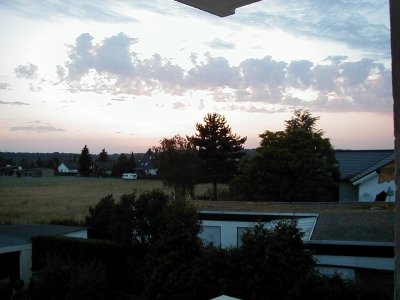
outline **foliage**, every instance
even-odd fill
[[[147,299],[190,299],[188,295],[192,289],[187,279],[191,276],[193,262],[200,252],[201,246],[201,242],[198,236],[200,229],[200,223],[198,219],[196,210],[188,204],[189,203],[181,198],[171,203],[166,213],[166,225],[161,235],[155,240],[150,249],[145,266],[145,293]]]
[[[102,149],[102,150],[98,156],[97,160],[100,161],[109,161],[109,159],[110,159],[108,154],[105,149]]]
[[[29,289],[29,294],[32,300],[51,300],[92,300],[122,299],[122,297],[118,297],[120,294],[117,289],[110,284],[106,269],[102,264],[93,261],[85,262],[81,262],[67,261],[63,258],[54,255],[48,257],[46,266],[42,269],[34,274]]]
[[[37,295],[37,299],[73,299],[73,297],[78,297],[75,299],[84,299],[85,295],[97,289],[99,293],[106,294],[111,290],[117,289],[123,291],[127,291],[130,289],[129,282],[129,271],[125,249],[119,244],[109,241],[101,240],[72,238],[61,236],[37,236],[32,238],[32,267],[35,275],[31,288],[32,294]],[[80,292],[74,289],[80,285]],[[87,286],[83,287],[85,281]]]
[[[133,170],[131,171],[135,170],[136,166],[136,160],[133,152],[131,152],[131,155],[130,155],[128,163],[129,163],[129,170]]]
[[[113,173],[114,176],[121,177],[123,173],[126,173],[129,172],[134,170],[130,168],[130,165],[128,157],[123,153],[121,153],[118,157],[117,161],[114,166]]]
[[[186,201],[180,198],[170,202],[168,196],[160,191],[155,190],[136,196],[132,194],[123,195],[117,204],[111,195],[104,198],[93,208],[87,218],[92,227],[97,227],[97,233],[118,243],[101,240],[83,240],[61,237],[33,237],[33,267],[37,275],[34,279],[32,291],[42,291],[45,299],[50,294],[67,296],[53,299],[91,299],[91,295],[97,295],[97,299],[122,299],[123,295],[114,291],[118,290],[127,293],[134,293],[141,299],[209,299],[225,294],[244,299],[344,299],[389,299],[378,290],[367,289],[337,277],[323,277],[314,270],[315,263],[310,252],[305,247],[295,222],[277,222],[269,225],[257,224],[242,235],[242,247],[231,249],[222,249],[202,244],[198,237],[201,226],[195,209]],[[53,254],[56,258],[56,262],[52,264]]]
[[[42,168],[48,168],[56,170],[59,165],[60,165],[60,161],[58,157],[57,157],[50,159],[42,159],[39,157],[36,161],[35,163],[37,167]]]
[[[88,148],[86,144],[83,149],[81,151],[78,162],[79,162],[79,170],[81,175],[88,176],[89,174],[92,161],[92,157],[91,156]]]
[[[194,147],[190,142],[190,141],[178,135],[176,135],[171,138],[165,138],[160,141],[160,146],[155,148],[154,149],[156,160],[156,165],[163,183],[173,188],[175,192],[178,196],[185,196],[189,193],[193,199],[194,193],[194,188],[199,176],[200,168],[200,161],[197,152]]]
[[[230,253],[230,263],[228,264],[231,274],[237,274],[229,280],[231,294],[240,298],[253,299],[287,299],[287,294],[298,281],[302,280],[308,273],[313,271],[314,263],[311,255],[305,248],[295,222],[279,222],[272,228],[268,228],[262,224],[257,224],[242,235],[242,246],[236,249],[232,249]]]
[[[196,126],[197,134],[187,138],[196,148],[199,152],[199,155],[202,160],[203,175],[206,180],[213,183],[213,199],[217,201],[217,183],[226,182],[231,179],[233,175],[237,173],[238,165],[240,159],[244,154],[242,145],[244,144],[247,138],[243,138],[231,132],[231,129],[224,116],[216,113],[209,113],[203,118],[204,124],[197,123]]]
[[[166,225],[166,216],[169,205],[169,200],[167,195],[161,191],[154,190],[152,191],[146,192],[140,195],[134,204],[134,214],[132,219],[133,235],[133,244],[137,244],[146,249],[147,249],[158,239],[163,235]]]
[[[286,123],[286,130],[274,132],[266,131],[260,135],[261,139],[260,146],[257,150],[256,155],[244,161],[242,165],[242,174],[235,179],[230,187],[245,200],[276,201],[337,201],[337,192],[339,173],[336,162],[333,148],[328,138],[323,138],[323,132],[314,128],[318,117],[312,117],[309,112],[296,111],[294,117]]]
[[[89,206],[89,215],[85,216],[86,224],[89,228],[89,237],[93,238],[111,240],[127,246],[132,245],[136,245],[148,249],[150,245],[164,233],[166,222],[166,215],[169,204],[168,196],[164,193],[157,190],[142,193],[138,198],[135,194],[125,194],[121,196],[120,200],[117,204],[111,194],[101,199],[99,203],[94,207]]]
[[[101,199],[99,203],[94,208],[90,206],[89,209],[89,214],[85,219],[86,226],[89,226],[89,236],[93,238],[103,239],[115,241],[125,245],[129,245],[132,243],[133,235],[133,221],[135,210],[134,204],[135,200],[135,194],[126,194],[121,196],[120,201],[116,204],[111,194]]]
[[[4,158],[4,157],[0,155],[0,167],[4,167],[8,165],[14,165],[14,162],[12,158]]]

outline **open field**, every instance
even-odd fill
[[[160,180],[124,180],[113,178],[58,177],[18,178],[4,177],[0,177],[0,223],[38,223],[49,222],[53,220],[62,220],[69,219],[79,221],[83,221],[88,212],[88,208],[97,204],[100,199],[112,193],[116,202],[121,195],[134,192],[138,194],[144,191],[149,191],[155,189],[161,189],[168,193],[172,191],[164,186]],[[211,186],[205,185],[199,185],[196,189],[196,194],[203,194]]]

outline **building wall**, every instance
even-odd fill
[[[69,170],[63,163],[59,165],[58,168],[58,172],[62,173],[66,173],[70,171]]]
[[[354,201],[358,201],[358,186],[354,186],[354,185],[347,181],[341,181],[339,185],[339,201],[342,202]]]
[[[226,248],[233,247],[237,247],[241,246],[241,235],[245,232],[247,228],[253,227],[257,223],[246,221],[233,221],[211,220],[202,220],[202,227],[203,229],[199,236],[204,242],[212,243],[214,245],[218,247]],[[304,217],[297,219],[297,226],[300,231],[304,233],[303,240],[309,240],[312,234],[316,221],[317,217]],[[267,224],[274,227],[274,222],[271,222]]]
[[[358,201],[365,202],[371,202],[375,200],[376,195],[383,191],[387,192],[389,188],[394,192],[395,190],[395,184],[394,180],[393,180],[389,182],[380,183],[378,182],[379,176],[377,173],[376,175],[366,180],[359,184]],[[394,195],[390,197],[389,196],[386,198],[386,202],[393,202],[395,201],[395,197]]]

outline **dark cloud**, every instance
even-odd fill
[[[227,50],[235,49],[236,47],[234,43],[217,38],[215,40],[214,38],[211,42],[205,43],[212,48],[216,49],[220,49]]]
[[[0,100],[0,105],[31,105],[29,104],[24,102],[16,101],[4,101]]]
[[[16,75],[17,78],[24,79],[36,79],[37,77],[38,66],[35,65],[31,63],[30,63],[26,65],[20,65],[14,69],[14,71]]]

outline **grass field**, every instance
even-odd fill
[[[149,191],[155,189],[161,189],[170,194],[171,190],[163,186],[161,180],[125,180],[113,178],[58,177],[56,177],[20,178],[0,177],[0,223],[47,223],[53,220],[70,220],[83,221],[88,212],[88,208],[97,204],[101,199],[109,194],[113,194],[115,200],[118,201],[121,195],[134,192],[138,194],[144,191]],[[202,194],[211,187],[208,185],[200,185],[196,187],[196,194]]]

